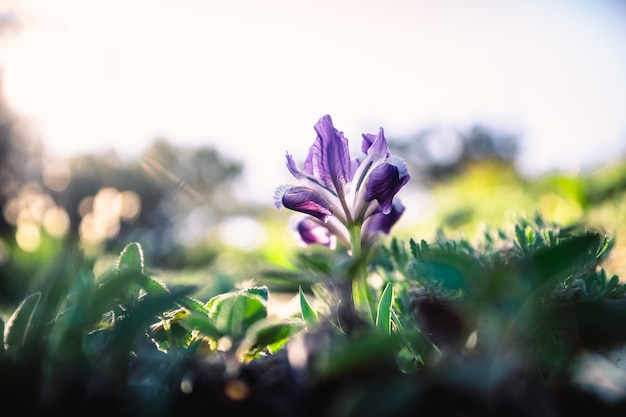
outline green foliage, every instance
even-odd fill
[[[254,287],[215,296],[205,304],[190,296],[193,287],[169,287],[146,274],[141,245],[133,243],[126,246],[117,259],[116,265],[97,277],[79,265],[79,258],[48,279],[40,290],[28,295],[12,312],[6,322],[2,321],[3,333],[0,369],[21,364],[33,369],[41,368],[45,373],[24,382],[28,387],[16,385],[15,390],[29,389],[34,393],[42,391],[62,401],[70,401],[70,397],[77,397],[76,408],[92,397],[88,391],[75,391],[76,383],[88,390],[89,380],[97,379],[103,390],[102,395],[111,395],[113,400],[123,400],[114,394],[122,385],[137,397],[136,410],[149,409],[151,400],[164,404],[175,399],[169,394],[171,379],[181,378],[185,361],[201,355],[208,355],[221,361],[221,352],[241,363],[276,352],[286,345],[289,336],[304,325],[298,320],[269,319],[267,315],[268,288]],[[226,337],[230,342],[224,353],[219,351],[219,344]],[[136,387],[127,383],[138,378],[144,381]],[[144,376],[146,367],[156,370]]]
[[[571,387],[578,376],[574,367],[581,357],[579,346],[601,349],[626,343],[626,333],[618,324],[626,319],[626,285],[601,267],[615,244],[605,232],[578,225],[562,227],[537,216],[531,219],[521,218],[507,228],[485,229],[477,240],[452,239],[439,231],[434,241],[393,238],[369,258],[353,260],[344,253],[314,251],[299,253],[294,269],[274,275],[281,279],[291,275],[300,278],[297,291],[300,313],[289,317],[270,316],[267,309],[272,301],[269,285],[258,285],[216,294],[204,302],[193,297],[193,287],[168,285],[148,274],[141,245],[132,242],[121,251],[114,265],[96,277],[79,254],[71,251],[49,270],[49,276],[2,319],[2,352],[0,362],[4,380],[17,373],[25,377],[12,384],[22,392],[40,392],[79,408],[96,401],[88,387],[97,382],[100,395],[125,404],[132,398],[131,412],[170,415],[186,400],[187,390],[209,390],[193,401],[214,401],[212,411],[227,414],[216,399],[233,394],[232,403],[255,404],[261,394],[249,392],[257,389],[271,397],[281,395],[259,383],[277,384],[275,377],[303,391],[297,395],[312,395],[309,390],[330,390],[343,397],[334,410],[342,416],[369,412],[365,403],[378,404],[388,400],[399,413],[411,404],[411,398],[428,398],[434,386],[468,393],[477,388],[470,380],[491,377],[494,384],[515,391],[510,382],[514,377],[543,389],[557,383]],[[364,266],[368,279],[362,281],[375,306],[373,322],[362,316],[349,297],[354,271]]]

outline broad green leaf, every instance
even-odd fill
[[[480,272],[480,266],[477,260],[466,254],[461,252],[450,253],[443,249],[439,248],[434,248],[426,251],[422,252],[420,261],[415,264],[415,272],[417,272],[417,278],[420,283],[427,288],[439,288],[449,291],[456,291],[464,289]]]
[[[203,303],[192,297],[188,296],[183,298],[179,301],[179,304],[189,310],[197,312],[203,314],[207,316],[209,315],[209,309],[207,309]]]
[[[300,323],[292,320],[280,319],[273,319],[267,318],[258,321],[249,328],[244,339],[238,349],[238,356],[242,361],[247,356],[253,356],[266,348],[270,353],[274,353],[286,344],[293,331],[301,327]]]
[[[302,290],[301,285],[299,288],[299,293],[301,312],[302,317],[304,321],[309,329],[314,326],[318,322],[318,318],[316,313],[310,305],[307,300],[303,291]]]
[[[269,296],[269,292],[267,287],[266,286],[263,286],[259,287],[253,287],[247,288],[243,290],[242,291],[247,294],[260,297],[260,298],[266,302],[268,301]]]
[[[178,323],[173,323],[169,328],[165,329],[161,327],[156,331],[149,334],[154,343],[158,346],[159,350],[168,351],[172,349],[184,347],[185,349],[192,342],[193,336],[192,332]]]
[[[139,300],[126,315],[123,320],[118,320],[112,328],[110,349],[106,351],[112,361],[111,367],[123,369],[138,335],[142,334],[148,330],[157,317],[161,316],[163,312],[171,310],[175,307],[175,301],[178,296],[176,293],[156,296],[148,295]]]
[[[116,269],[118,273],[129,272],[134,272],[144,275],[144,260],[143,251],[139,243],[134,242],[127,245],[121,252],[118,258]]]
[[[18,351],[25,343],[29,336],[29,332],[31,328],[33,317],[34,317],[41,298],[41,292],[36,292],[25,298],[20,304],[7,321],[4,331],[4,343],[7,352],[14,353]]]
[[[206,336],[214,339],[218,339],[225,334],[218,329],[210,318],[202,313],[194,310],[191,310],[189,315],[186,316],[180,320],[181,325],[187,329],[191,331],[195,330]]]
[[[528,258],[528,265],[531,270],[535,272],[540,281],[547,281],[551,279],[566,277],[578,268],[577,261],[583,259],[591,253],[600,243],[603,238],[597,234],[585,234],[587,235],[577,236],[567,240],[554,247],[547,248],[543,248]]]
[[[98,280],[91,310],[102,314],[109,309],[115,304],[130,297],[138,298],[139,292],[138,284],[136,281],[138,274],[126,272],[122,272],[111,275],[101,276]]]
[[[388,335],[391,334],[391,315],[392,305],[394,297],[394,291],[392,283],[387,283],[379,301],[377,311],[376,324],[376,328],[381,332]]]
[[[267,316],[267,310],[266,301],[263,297],[264,291],[258,291],[258,289],[249,289],[217,295],[210,300],[207,304],[209,311],[209,316],[213,321],[218,330],[234,339],[242,337],[251,325]]]
[[[155,296],[160,295],[164,295],[169,293],[167,286],[163,283],[151,277],[142,274],[139,277],[139,283],[142,288],[148,293]]]

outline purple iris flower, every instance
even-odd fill
[[[375,134],[364,133],[360,150],[367,155],[361,160],[357,158],[351,159],[348,140],[334,127],[330,116],[325,115],[315,125],[317,136],[305,160],[303,168],[300,170],[292,156],[288,152],[286,156],[287,168],[300,184],[295,186],[279,188],[276,193],[276,204],[278,208],[284,207],[307,215],[294,227],[302,241],[307,244],[316,243],[330,246],[325,234],[319,234],[319,227],[324,228],[342,242],[349,246],[349,228],[356,227],[361,228],[361,241],[369,242],[371,237],[380,233],[388,234],[390,229],[397,222],[404,209],[395,195],[410,179],[405,162],[400,158],[390,153],[382,128]]]

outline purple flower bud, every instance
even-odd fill
[[[385,162],[375,167],[369,175],[369,179],[366,185],[365,201],[377,200],[382,210],[382,214],[389,214],[392,208],[393,198],[402,187],[409,181],[410,177],[407,170],[406,165],[403,160],[394,156],[390,156]]]
[[[326,222],[332,214],[326,201],[314,191],[306,187],[300,186],[295,186],[287,189],[282,196],[282,205],[287,208],[296,211],[310,215],[324,222]]]
[[[303,245],[319,244],[334,249],[336,243],[336,239],[334,235],[332,235],[328,229],[316,221],[309,217],[305,217],[295,224],[295,231],[301,242]]]

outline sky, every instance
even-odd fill
[[[3,92],[8,103],[45,143],[48,154],[58,157],[111,150],[130,157],[137,155],[157,137],[182,145],[210,145],[246,164],[244,190],[257,199],[271,201],[275,187],[291,180],[283,161],[286,150],[302,162],[315,137],[313,126],[323,114],[331,114],[336,127],[350,139],[354,151],[358,152],[361,134],[383,127],[388,138],[407,138],[424,128],[438,126],[462,129],[478,122],[521,136],[520,168],[524,173],[540,173],[558,170],[577,171],[626,155],[626,6],[619,0],[438,1],[266,0],[90,0],[0,0],[0,21],[14,23],[0,34],[0,73]]]

